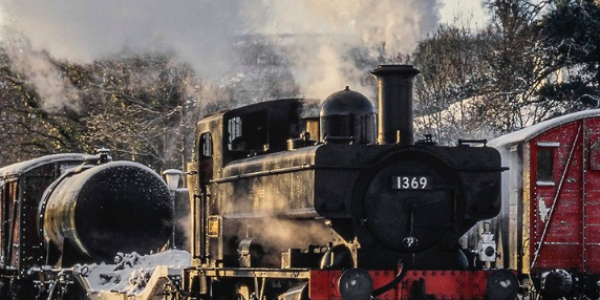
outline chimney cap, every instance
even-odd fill
[[[412,66],[413,65],[379,65],[379,66],[371,71],[371,73],[375,75],[384,74],[386,75],[395,74],[410,76],[414,76],[420,73],[420,71]]]

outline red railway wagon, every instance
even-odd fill
[[[502,212],[494,222],[498,253],[495,266],[517,271],[526,287],[533,293],[539,293],[547,299],[586,294],[597,299],[600,268],[600,110],[588,110],[555,118],[493,140],[488,144],[502,151],[503,164],[511,169],[502,176],[504,181]]]

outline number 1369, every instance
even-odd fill
[[[431,184],[431,178],[426,176],[393,176],[392,179],[392,189],[409,190],[428,190],[432,189]]]

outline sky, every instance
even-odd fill
[[[328,36],[327,38],[303,39],[302,43],[287,53],[280,53],[296,64],[295,77],[307,97],[322,97],[321,88],[347,85],[360,77],[343,54],[349,49],[358,45],[369,50],[369,54],[375,58],[382,44],[389,53],[411,53],[418,41],[437,28],[440,22],[451,22],[455,17],[464,15],[479,19],[484,15],[477,0],[328,0],[179,0],[175,2],[164,0],[111,0],[95,1],[33,0],[0,0],[0,42],[14,46],[13,54],[18,56],[21,71],[31,73],[30,77],[40,79],[40,85],[45,83],[49,88],[56,84],[46,78],[51,72],[35,54],[45,50],[54,58],[78,63],[86,63],[118,53],[170,50],[184,62],[189,63],[200,77],[218,79],[236,72],[233,62],[236,54],[232,50],[231,44],[241,36],[255,34],[274,36],[284,34]],[[60,97],[62,90],[54,88],[52,96]],[[24,51],[23,43],[27,45],[30,52]]]
[[[440,23],[452,24],[455,23],[457,18],[468,18],[473,20],[473,24],[475,28],[479,28],[484,27],[489,18],[483,8],[480,0],[441,0],[440,17]]]

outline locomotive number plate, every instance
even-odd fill
[[[432,188],[431,177],[425,176],[392,176],[392,189],[403,190],[431,190]]]

